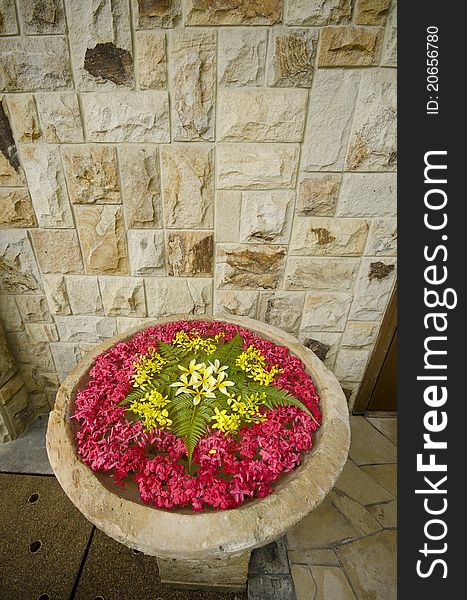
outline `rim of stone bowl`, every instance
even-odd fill
[[[293,336],[273,326],[247,317],[188,315],[181,314],[159,319],[139,325],[98,345],[80,361],[63,382],[58,391],[54,407],[50,414],[46,439],[47,451],[52,468],[61,486],[71,501],[89,521],[118,542],[149,555],[186,560],[220,558],[246,551],[265,545],[279,538],[319,505],[334,485],[347,460],[350,443],[349,415],[346,398],[336,378],[313,352],[304,346]],[[77,454],[74,433],[68,417],[68,408],[75,398],[77,389],[85,385],[95,357],[118,342],[126,340],[146,328],[179,320],[216,320],[245,327],[277,344],[287,346],[290,352],[303,362],[319,393],[322,423],[314,435],[313,447],[304,457],[301,464],[291,472],[282,475],[276,488],[269,496],[253,500],[233,509],[217,511],[204,511],[197,513],[163,510],[124,497],[116,490],[112,490],[82,462]]]

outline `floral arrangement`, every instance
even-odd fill
[[[302,362],[287,349],[235,325],[219,321],[180,321],[148,328],[127,341],[120,342],[96,358],[86,388],[77,392],[75,415],[80,425],[76,435],[78,452],[84,462],[95,472],[107,472],[122,486],[130,477],[137,483],[142,501],[159,508],[226,509],[237,507],[248,498],[263,497],[272,492],[271,484],[283,473],[299,465],[303,454],[312,447],[312,433],[320,424],[319,397]]]

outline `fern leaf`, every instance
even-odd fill
[[[268,408],[272,409],[281,406],[287,406],[292,405],[302,410],[316,422],[316,420],[306,406],[284,389],[276,386],[262,386],[251,382],[247,387],[255,393],[265,393],[266,397],[263,402]]]
[[[187,353],[187,350],[177,346],[171,344],[167,344],[161,341],[158,341],[158,350],[160,355],[170,364],[179,363],[182,359]]]
[[[183,394],[173,404],[172,411],[174,423],[173,429],[177,437],[183,438],[187,449],[189,469],[191,468],[192,455],[195,448],[200,439],[206,434],[209,421],[210,421],[213,414],[213,402],[209,400],[203,400],[199,405],[194,405],[191,396]]]
[[[217,352],[216,350],[215,358],[219,359],[223,363],[234,365],[236,358],[244,351],[243,344],[243,340],[241,336],[237,333],[230,341],[223,344],[219,346]]]

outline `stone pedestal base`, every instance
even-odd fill
[[[248,573],[248,568],[251,552],[246,552],[239,554],[217,559],[203,560],[185,560],[157,558],[157,562],[162,584],[169,587],[190,589],[194,590],[198,589],[240,592],[246,589]]]

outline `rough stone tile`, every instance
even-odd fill
[[[40,277],[34,254],[26,231],[13,229],[4,231],[0,237],[0,288],[6,292],[20,294],[24,292],[37,293],[41,291],[42,287],[40,281]]]
[[[166,88],[167,82],[167,69],[166,46],[165,35],[163,32],[141,31],[136,33],[136,40],[135,44],[136,50],[136,74],[140,89],[157,89],[161,90]]]
[[[268,70],[268,85],[280,87],[299,87],[307,88],[311,86],[314,70],[315,59],[318,42],[319,29],[282,27],[284,28],[272,28],[269,43],[269,54],[272,58],[272,63]]]
[[[184,146],[171,146],[164,147],[161,153],[162,169],[162,182],[165,222],[166,227],[179,229],[188,228],[208,228],[213,226],[214,176],[214,154],[211,146]]]
[[[145,318],[123,317],[117,317],[117,330],[119,334],[124,333],[129,330],[137,326],[142,326],[140,327],[147,326],[154,322],[154,318]]]
[[[397,209],[396,190],[396,173],[356,173],[354,174],[344,174],[342,181],[337,208],[336,215],[342,217],[395,217]]]
[[[6,383],[15,373],[16,369],[15,360],[8,346],[7,340],[11,338],[7,332],[7,336],[3,335],[3,331],[2,329],[0,339],[0,350],[3,352],[0,356],[0,386]]]
[[[297,335],[299,329],[303,311],[304,297],[303,293],[275,292],[271,294],[262,294],[261,297],[258,312],[258,319],[275,326],[293,335]]]
[[[348,321],[342,338],[342,347],[355,348],[353,349],[362,348],[371,348],[376,339],[379,330],[380,322],[351,321]]]
[[[394,0],[391,4],[391,6],[386,24],[382,50],[382,59],[381,64],[384,66],[397,66],[397,2]]]
[[[350,460],[348,460],[336,483],[336,488],[351,498],[363,505],[375,504],[389,501],[393,499],[393,495],[386,489],[377,482],[354,463]]]
[[[339,380],[353,382],[358,382],[362,380],[370,355],[370,349],[341,348],[337,356],[334,372],[336,376]]]
[[[312,174],[311,173],[301,177],[302,178],[299,184],[296,208],[296,212],[297,216],[330,216],[334,215],[341,181],[341,175],[320,173]]]
[[[284,22],[288,25],[302,25],[311,26],[337,25],[350,22],[352,14],[352,0],[322,0],[318,2],[307,0],[289,0],[286,5],[285,17]]]
[[[69,302],[68,295],[66,288],[65,279],[62,274],[50,274],[48,275],[43,275],[42,279],[50,311],[52,314],[65,315],[71,314],[71,310]]]
[[[49,228],[73,228],[73,219],[60,159],[59,149],[58,145],[27,145],[21,147],[21,157],[27,180],[32,201],[36,214],[39,226]]]
[[[230,0],[223,0],[214,3],[209,0],[188,0],[186,10],[186,25],[272,25],[279,22],[282,16],[282,0],[262,0],[254,4],[247,0],[241,0],[234,2]]]
[[[109,206],[98,206],[76,207],[76,214],[77,226],[83,251],[85,270],[87,274],[128,274],[128,263],[126,242],[123,221],[120,207],[107,205]]]
[[[219,244],[217,250],[217,265],[218,287],[223,288],[264,289],[276,289],[279,285],[283,274],[286,251],[286,246],[262,244],[258,245],[248,244],[243,245],[225,244]]]
[[[0,55],[2,55],[2,62],[0,66],[0,89],[17,92],[26,91],[32,91],[61,90],[72,89],[72,80],[69,59],[68,45],[65,38],[61,36],[33,37],[24,37],[4,38],[0,39]],[[31,63],[31,55],[34,55],[34,61]]]
[[[204,231],[172,231],[167,234],[166,245],[166,251],[168,275],[180,277],[200,277],[212,275],[213,269],[213,233]]]
[[[49,143],[71,143],[83,141],[83,135],[78,102],[76,93],[66,93],[44,94],[38,93],[36,96],[36,102],[43,134],[45,141]]]
[[[32,343],[58,341],[58,336],[56,328],[54,324],[40,323],[25,323],[25,330],[28,337]]]
[[[41,295],[30,295],[24,294],[16,297],[16,301],[23,323],[39,322],[52,323],[52,318],[50,314],[48,304],[45,297]]]
[[[135,29],[153,29],[161,27],[166,28],[173,28],[181,18],[182,14],[181,0],[132,0],[133,12],[135,20]]]
[[[170,39],[169,51],[173,62],[171,77],[172,92],[171,96],[172,116],[172,129],[174,139],[180,141],[205,140],[214,140],[215,103],[216,99],[216,34],[209,31],[192,31],[184,30],[173,34]]]
[[[38,342],[32,343],[24,331],[8,333],[9,344],[16,358],[17,362],[29,365],[33,365],[43,371],[50,372],[54,371],[54,365],[48,342]]]
[[[61,341],[66,342],[78,342],[95,343],[114,336],[117,332],[115,318],[106,317],[78,316],[56,316],[55,320]]]
[[[376,532],[381,529],[381,526],[377,520],[373,517],[369,511],[358,502],[337,489],[335,489],[330,492],[330,497],[333,504],[341,514],[343,514],[349,521],[359,532],[362,537]]]
[[[105,314],[109,316],[123,316],[146,317],[146,308],[144,290],[144,283],[141,278],[125,277],[99,277],[99,283]]]
[[[161,317],[173,314],[175,305],[179,314],[210,314],[212,310],[212,279],[205,279],[191,278],[187,279],[175,278],[150,278],[146,277],[145,281],[148,315],[155,317]]]
[[[15,297],[8,295],[0,295],[0,320],[6,332],[7,331],[20,331],[23,327],[22,319],[15,301]]]
[[[386,503],[376,504],[368,507],[368,510],[384,528],[397,528],[397,499]]]
[[[50,346],[54,361],[56,370],[61,383],[66,378],[69,373],[76,365],[82,357],[82,355],[78,344],[60,342],[58,343],[51,343]]]
[[[303,324],[303,329],[300,334],[299,338],[305,346],[313,351],[317,356],[329,369],[333,370],[342,335],[340,333],[336,333],[324,331],[316,331],[311,328],[306,326],[306,322],[302,320]]]
[[[139,92],[99,93],[84,93],[82,97],[84,116],[88,131],[89,142],[141,142],[168,143],[170,139],[168,93],[163,91],[144,90]]]
[[[72,313],[76,315],[87,314],[91,315],[102,316],[104,313],[97,277],[87,276],[66,276],[66,286],[67,296]]]
[[[397,464],[380,464],[378,465],[372,465],[362,466],[361,469],[394,495],[397,495]]]
[[[42,140],[42,133],[33,94],[16,94],[7,96],[7,103],[10,116],[15,134],[15,138],[16,142],[29,143],[33,143]]]
[[[261,576],[257,575],[248,579],[248,600],[275,600],[279,599],[290,600],[295,600],[295,594],[292,576],[283,576],[279,578],[274,578],[267,576]],[[215,596],[212,600],[223,600],[221,596]],[[224,596],[224,600],[231,600],[228,596]]]
[[[386,21],[387,15],[391,4],[391,0],[359,0],[357,13],[355,22],[360,25],[384,25]]]
[[[312,566],[310,570],[316,586],[316,600],[322,599],[343,600],[357,600],[357,599],[347,579],[343,569],[337,567],[319,566]]]
[[[396,80],[396,69],[379,69],[377,70],[367,70],[362,73],[358,101],[356,107],[345,167],[346,171],[395,171],[397,167],[397,138],[396,117],[397,113]]]
[[[337,552],[352,585],[359,598],[366,600],[373,598],[380,600],[396,600],[396,532],[384,530],[373,535],[339,547]]]
[[[129,4],[123,0],[103,0],[95,5],[89,0],[80,3],[72,0],[65,0],[68,25],[68,34],[71,51],[71,56],[77,88],[82,91],[105,90],[114,90],[120,87],[134,87],[134,78],[131,33],[130,25]]]
[[[4,229],[8,228],[37,227],[37,222],[28,189],[8,188],[0,188],[0,227]]]
[[[306,296],[303,312],[301,328],[301,335],[309,337],[313,332],[320,331],[325,331],[338,332],[344,330],[351,299],[350,294],[330,292],[309,292]]]
[[[272,191],[268,192],[244,191],[242,195],[242,204],[240,228],[240,242],[247,243],[264,243],[285,244],[289,242],[290,236],[295,195],[294,191]]]
[[[248,144],[218,144],[217,153],[218,189],[291,189],[295,187],[300,147],[296,144],[257,144],[252,143]]]
[[[43,273],[83,273],[83,264],[77,234],[75,230],[56,229],[48,229],[46,230],[32,230],[31,235],[34,248],[40,268]]]
[[[296,217],[293,228],[290,245],[290,254],[301,255],[332,256],[361,256],[364,249],[369,227],[367,221],[363,219],[340,219],[321,217]]]
[[[303,147],[303,170],[308,171],[342,171],[346,154],[361,75],[359,71],[339,70],[318,70],[315,75],[309,102],[307,124]]]
[[[66,32],[65,16],[64,15],[62,0],[48,0],[45,2],[42,0],[18,0],[19,6],[18,6],[22,21],[23,29],[23,33],[28,35],[47,34],[62,34]]]
[[[268,31],[262,28],[245,29],[231,28],[221,28],[218,33],[218,86],[260,86],[264,84],[265,76],[265,67]]]
[[[396,274],[396,262],[394,258],[384,258],[364,258],[362,261],[359,275],[357,279],[354,291],[354,298],[349,318],[353,320],[382,320],[394,282]]]
[[[373,219],[370,228],[367,245],[365,251],[365,255],[376,256],[396,256],[397,252],[397,220],[394,218],[388,217],[390,218],[381,218]]]
[[[390,441],[381,434],[362,417],[352,416],[350,418],[352,433],[352,438],[349,456],[357,465],[395,463],[397,459],[397,449]]]
[[[160,228],[162,225],[159,150],[152,146],[118,145],[118,157],[121,173],[122,194],[126,221],[128,229]]]
[[[9,0],[0,0],[0,35],[14,35],[18,33],[18,27],[16,15],[15,7],[14,3]]]
[[[43,416],[35,420],[30,426],[25,434],[10,443],[0,445],[0,471],[5,472],[9,472],[31,474],[52,475],[53,471],[48,460],[45,443],[45,438],[48,422],[47,417]]]
[[[165,254],[164,245],[164,232],[151,230],[130,230],[127,232],[130,268],[132,275],[140,276],[149,275],[155,276],[165,275],[165,263],[164,258]]]
[[[322,549],[313,549],[289,550],[288,553],[289,561],[294,564],[320,565],[323,566],[339,566],[339,562],[337,557],[335,551],[331,549],[324,548]]]
[[[10,123],[5,97],[0,97],[0,185],[5,186],[18,186],[23,185],[25,181],[24,176],[20,162],[11,124]],[[2,88],[0,78],[0,90]],[[0,38],[0,49],[2,40]]]
[[[359,260],[351,258],[330,258],[292,257],[288,257],[285,281],[285,289],[296,290],[308,290],[306,289],[345,291],[351,289],[359,267]]]
[[[379,49],[381,44],[382,30],[374,28],[354,27],[326,27],[321,30],[320,48],[318,58],[318,65],[320,68],[327,67],[373,66],[378,64],[379,58]]]
[[[397,418],[386,417],[382,418],[372,417],[367,419],[371,424],[394,444],[397,446]]]
[[[219,314],[230,315],[228,314],[247,316],[252,318],[256,318],[258,299],[258,293],[256,292],[232,290],[216,290],[215,297],[215,304],[214,313]]]
[[[215,225],[215,242],[226,242],[239,243],[242,196],[241,191],[219,190],[216,194]]]
[[[293,564],[291,568],[295,591],[296,596],[296,600],[307,600],[316,599],[316,584],[312,576],[309,568],[305,565]]]
[[[301,142],[303,137],[308,93],[304,90],[281,89],[258,89],[227,88],[219,90],[218,97],[217,126],[217,138],[222,141],[243,142]],[[249,111],[244,111],[247,106]]]
[[[252,575],[289,575],[290,569],[287,554],[287,550],[284,537],[280,539],[265,546],[255,549],[252,553],[248,569],[249,577]]]

